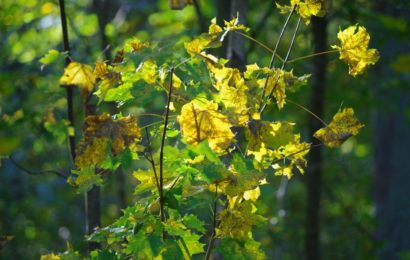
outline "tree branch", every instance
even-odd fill
[[[292,51],[295,40],[299,27],[300,27],[301,17],[299,17],[293,36],[285,58],[282,64],[281,69],[282,70],[284,70],[285,67],[289,58],[291,51]],[[271,98],[272,99],[274,91],[276,88],[278,84],[280,76],[280,73],[276,78],[276,79],[275,83],[266,100],[260,112],[262,114],[264,111],[267,105],[267,100],[268,102]]]
[[[54,170],[50,170],[36,171],[30,170],[21,165],[10,155],[8,158],[16,167],[30,175],[38,175],[45,174],[49,173],[54,174],[64,179],[68,179],[69,176],[61,172]]]
[[[164,120],[164,125],[161,143],[160,152],[160,174],[159,178],[160,190],[160,207],[161,221],[164,222],[165,220],[164,204],[163,187],[163,170],[164,148],[165,144],[166,134],[168,123],[170,109],[171,95],[172,97],[173,81],[174,67],[172,67],[170,71],[170,81],[168,93],[167,98],[166,112]],[[163,239],[165,239],[165,233],[163,233]]]

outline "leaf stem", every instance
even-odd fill
[[[287,99],[288,102],[297,106],[305,111],[314,117],[318,120],[325,126],[326,126],[327,128],[328,124],[318,116],[311,111],[305,107],[291,100]]]
[[[304,56],[292,59],[287,62],[289,65],[289,63],[293,63],[293,62],[302,60],[317,57],[315,56],[327,55],[325,54],[330,54],[335,53],[340,51],[338,50],[327,50],[329,51],[320,52]]]
[[[257,43],[260,46],[267,51],[273,54],[274,52],[273,50],[266,45],[259,41],[254,38],[253,37],[239,31],[232,31],[235,33],[239,34],[252,41],[253,42]],[[283,61],[283,59],[279,54],[275,54],[276,57],[281,61]]]
[[[166,112],[164,120],[164,125],[161,143],[160,152],[160,160],[159,158],[160,168],[159,180],[160,190],[160,208],[161,222],[165,222],[164,202],[163,189],[163,170],[164,152],[164,148],[165,144],[166,134],[168,123],[170,109],[170,105],[173,86],[174,67],[172,67],[170,71],[170,80],[169,89],[167,97],[167,101]],[[165,241],[165,232],[163,232],[163,238]]]

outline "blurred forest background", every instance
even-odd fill
[[[357,23],[366,27],[372,37],[371,47],[380,50],[381,60],[364,75],[354,78],[347,74],[347,66],[338,60],[337,54],[292,63],[290,67],[305,73],[316,73],[309,86],[292,95],[291,99],[309,108],[326,121],[342,106],[352,106],[365,127],[357,137],[349,139],[339,150],[318,149],[311,151],[308,172],[303,176],[296,176],[289,182],[279,177],[263,188],[258,207],[261,213],[269,219],[269,224],[256,230],[255,236],[262,244],[269,259],[360,259],[410,259],[410,152],[407,148],[410,144],[410,2],[406,0],[346,0],[342,1],[326,1],[328,13],[325,19],[314,19],[309,26],[302,26],[292,58],[330,49],[330,45],[337,42],[336,36],[339,29]],[[52,49],[62,50],[62,39],[58,1],[34,0],[0,0],[0,156],[0,259],[38,259],[41,254],[66,250],[66,240],[76,249],[85,252],[84,197],[57,175],[44,170],[57,170],[68,172],[70,162],[66,136],[67,128],[63,122],[57,123],[50,116],[66,118],[65,90],[57,84],[64,67],[63,60],[51,66],[42,67],[38,60]],[[171,10],[166,0],[73,0],[66,3],[72,57],[79,62],[92,63],[99,58],[110,59],[127,38],[136,37],[143,40],[177,37],[188,39],[207,29],[211,19],[216,16],[218,22],[230,19],[239,11],[240,21],[251,28],[250,35],[273,49],[286,16],[280,14],[272,1],[260,0],[199,0],[197,6],[189,6],[182,10]],[[121,209],[138,199],[133,196],[134,180],[131,173],[122,173],[111,176],[102,189],[102,225],[108,225],[121,214]],[[256,62],[265,66],[269,65],[270,54],[251,41],[236,35],[221,49],[221,54],[236,61],[238,67]],[[288,104],[281,115],[298,124],[306,141],[320,127],[310,115],[292,104]],[[278,53],[283,55],[290,40],[288,34]],[[24,171],[9,159],[10,155],[21,166],[32,172]],[[77,108],[76,121],[83,117]],[[160,99],[158,107],[163,106]]]

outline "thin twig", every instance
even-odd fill
[[[287,99],[287,103],[288,102],[297,106],[305,111],[314,117],[318,120],[325,126],[326,126],[327,128],[328,124],[318,116],[311,111],[305,107],[291,100]]]
[[[267,51],[271,53],[275,52],[267,46],[261,42],[250,36],[239,31],[233,31],[233,32],[241,35],[250,40],[251,40],[251,41],[256,43]],[[279,54],[275,54],[275,55],[279,60],[283,62],[284,60]]]
[[[170,73],[170,81],[168,93],[167,97],[167,101],[166,112],[164,120],[164,125],[161,143],[160,152],[160,156],[159,160],[160,166],[160,173],[159,177],[160,189],[160,201],[161,221],[165,222],[164,202],[163,191],[163,168],[164,154],[164,150],[166,135],[167,128],[170,109],[170,105],[173,86],[174,67],[172,67]],[[163,239],[165,239],[165,233],[163,233]]]
[[[30,170],[21,165],[11,156],[8,157],[8,158],[16,167],[30,175],[38,175],[45,174],[49,173],[54,174],[65,179],[69,178],[68,177],[67,175],[61,172],[54,170],[50,170],[36,171]]]
[[[300,26],[301,21],[301,17],[299,17],[292,39],[285,58],[283,62],[281,67],[281,71],[283,71],[284,70],[288,60],[294,44],[298,30]],[[277,75],[275,83],[263,106],[260,111],[260,113],[261,115],[264,111],[267,105],[267,102],[271,99],[272,99],[274,92],[278,84],[280,76],[280,74]]]
[[[211,255],[214,244],[216,237],[216,229],[217,223],[216,219],[217,213],[217,209],[218,191],[218,186],[216,183],[215,188],[215,197],[213,211],[213,219],[212,228],[212,232],[208,247],[206,252],[205,259],[205,260],[209,260]]]
[[[272,69],[273,67],[275,57],[282,38],[292,16],[295,10],[296,6],[295,4],[295,6],[289,14],[280,33],[279,37],[276,43],[269,65],[269,69]],[[262,97],[261,95],[262,100],[264,99],[265,95],[266,88],[269,80],[269,74],[266,78],[262,93]],[[283,62],[284,65],[286,62],[286,58]]]
[[[145,128],[147,139],[148,153],[150,157],[146,159],[150,162],[153,169],[154,175],[155,178],[158,191],[160,194],[160,186],[157,173],[156,170],[155,162],[153,158],[151,147],[151,145],[149,133],[148,128]]]
[[[289,60],[287,63],[292,63],[296,61],[312,58],[323,55],[335,53],[339,52],[339,50],[327,50],[329,51],[320,52],[304,56],[303,56]]]

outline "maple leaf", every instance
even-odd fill
[[[276,163],[271,166],[275,169],[275,176],[287,176],[289,180],[293,175],[293,169],[297,168],[302,175],[307,165],[307,161],[305,157],[308,153],[310,149],[310,145],[304,142],[300,142],[300,136],[301,135],[297,134],[293,136],[293,140],[277,149],[273,153],[273,158],[278,159],[283,159],[285,165],[281,165]]]
[[[287,13],[291,12],[296,6],[296,12],[304,19],[306,24],[310,24],[310,20],[312,16],[323,17],[325,14],[325,9],[324,0],[291,0],[289,5],[281,5],[277,3],[276,2],[276,6],[280,9],[281,13]]]
[[[108,114],[103,114],[99,116],[95,115],[86,117],[83,128],[84,136],[77,149],[76,164],[78,168],[84,168],[91,165],[97,166],[104,161],[107,155],[107,151],[106,150],[108,143],[111,143],[111,149],[113,154],[116,155],[124,151],[127,147],[133,150],[137,149],[136,144],[141,137],[140,130],[137,125],[136,119],[134,116],[130,116],[114,119]]]
[[[254,155],[256,161],[261,162],[265,159],[272,159],[273,154],[273,150],[278,149],[279,147],[288,143],[293,139],[292,129],[293,125],[292,124],[277,122],[271,122],[254,120],[250,120],[247,124],[245,131],[246,138],[248,141],[248,155]]]
[[[247,65],[247,69],[244,74],[244,77],[249,80],[254,80],[256,77],[256,83],[259,88],[264,90],[266,94],[272,93],[272,96],[276,99],[276,103],[279,109],[283,108],[286,103],[286,90],[295,91],[299,87],[306,84],[308,79],[309,79],[310,75],[304,75],[300,77],[293,75],[293,71],[287,71],[275,68],[271,69],[266,67],[260,68],[257,64]],[[266,77],[269,77],[267,83],[266,81]],[[262,78],[257,78],[258,76],[262,76]]]
[[[88,93],[92,91],[95,83],[96,81],[96,77],[93,72],[93,70],[91,66],[75,62],[71,62],[64,70],[64,74],[60,79],[60,84],[65,85],[77,85],[81,87],[84,91]]]
[[[364,26],[353,25],[342,31],[340,30],[337,36],[341,43],[341,46],[333,45],[332,48],[339,50],[340,54],[340,59],[346,62],[349,66],[349,74],[355,77],[356,76],[362,74],[368,66],[373,65],[379,60],[379,52],[375,49],[368,49],[370,38],[370,36]]]
[[[211,101],[200,102],[195,100],[184,105],[181,110],[181,114],[178,118],[178,121],[181,127],[182,133],[185,138],[187,143],[195,145],[206,139],[208,142],[211,149],[220,154],[224,154],[229,146],[234,136],[230,128],[231,124],[226,116],[218,112],[218,105]]]
[[[338,111],[333,118],[330,124],[323,128],[322,128],[315,132],[314,137],[321,141],[327,146],[332,148],[337,147],[341,145],[350,137],[358,134],[360,129],[364,127],[354,116],[354,110],[351,108],[347,108],[340,111]]]
[[[249,89],[245,82],[245,80],[238,69],[234,68],[226,68],[223,64],[210,62],[207,62],[208,68],[214,80],[213,86],[218,90],[218,99],[223,103],[225,111],[234,125],[244,125],[250,118],[255,116],[256,111],[258,111],[258,102],[252,102],[252,96],[248,91]],[[250,106],[251,102],[255,104],[254,106]]]
[[[139,39],[135,38],[128,43],[128,45],[132,47],[132,52],[138,52],[151,46],[149,42],[141,42]]]
[[[252,235],[252,229],[253,225],[257,224],[263,221],[264,219],[263,217],[255,213],[257,209],[254,204],[250,200],[242,201],[233,199],[228,196],[229,203],[228,207],[219,213],[218,218],[220,223],[216,229],[216,236],[223,238],[228,237],[239,239],[249,239]]]

